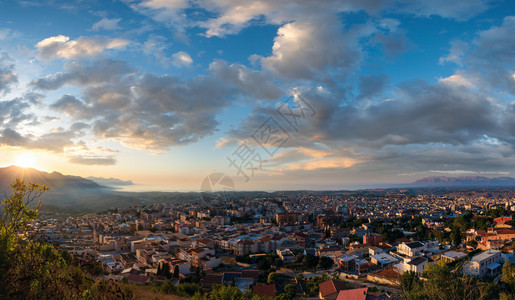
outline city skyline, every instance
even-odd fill
[[[16,165],[80,176],[114,177],[135,182],[140,189],[198,191],[205,177],[216,172],[226,173],[234,180],[236,190],[349,189],[410,182],[423,177],[441,175],[515,176],[514,142],[515,44],[512,33],[515,29],[515,8],[507,1],[364,1],[326,1],[322,4],[310,1],[236,1],[214,0],[126,1],[54,1],[47,3],[24,1],[0,1],[0,167]]]

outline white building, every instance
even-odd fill
[[[492,276],[500,272],[502,268],[503,259],[500,251],[494,250],[489,250],[475,256],[469,261],[464,264],[463,269],[464,273],[471,276],[482,277],[486,275],[488,276]]]
[[[372,255],[370,256],[371,260],[371,263],[379,266],[384,267],[391,265],[399,261],[397,259],[391,255],[390,255],[386,253],[381,253],[379,254]]]

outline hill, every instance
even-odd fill
[[[455,177],[437,176],[429,177],[423,178],[412,183],[411,186],[444,187],[502,187],[515,186],[515,179],[510,177],[499,177],[493,178],[478,176],[467,176]]]

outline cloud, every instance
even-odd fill
[[[383,74],[368,74],[366,75],[362,75],[359,77],[359,81],[358,85],[360,93],[358,99],[368,98],[372,98],[376,96],[381,95],[385,89],[388,82],[388,77]]]
[[[452,1],[440,0],[424,1],[402,0],[397,0],[394,9],[404,13],[413,14],[424,17],[439,16],[445,18],[454,19],[460,21],[466,21],[486,10],[489,8],[489,0],[471,0],[463,2],[461,1]]]
[[[71,95],[64,95],[49,107],[57,111],[65,114],[70,117],[78,119],[87,119],[92,117],[91,111],[86,104],[79,100],[75,97]]]
[[[305,79],[326,81],[331,75],[340,74],[349,74],[358,66],[362,58],[359,42],[361,38],[371,35],[375,30],[374,26],[364,25],[356,25],[346,32],[342,32],[342,26],[334,16],[329,16],[322,20],[311,21],[305,20],[288,23],[279,28],[274,42],[272,55],[261,59],[262,66],[284,78],[293,79]]]
[[[278,86],[272,81],[269,75],[263,72],[250,69],[240,64],[234,64],[228,65],[226,61],[220,60],[214,60],[209,66],[209,71],[216,77],[223,80],[225,84],[234,86],[243,91],[245,95],[258,99],[273,100],[280,98],[282,96],[282,92]]]
[[[449,52],[446,56],[440,58],[439,61],[440,64],[443,64],[447,62],[452,62],[458,65],[462,65],[462,58],[469,49],[469,45],[467,43],[460,40],[453,40],[455,41],[451,41],[451,46]]]
[[[448,77],[439,79],[439,83],[440,82],[453,85],[469,87],[474,87],[474,85],[467,79],[463,76],[458,74],[456,74]]]
[[[154,57],[159,63],[165,67],[170,66],[171,62],[170,58],[164,53],[167,48],[166,42],[167,40],[165,37],[157,35],[150,35],[150,37],[146,40],[142,46],[143,51],[146,55],[150,55]]]
[[[0,94],[7,94],[11,89],[12,85],[18,82],[18,76],[14,70],[14,66],[10,57],[4,52],[0,52]]]
[[[81,156],[73,156],[69,158],[68,162],[75,164],[86,165],[95,165],[106,166],[115,165],[117,160],[113,157],[109,157]]]
[[[98,56],[107,49],[115,49],[122,48],[128,45],[129,41],[117,38],[113,39],[106,37],[80,37],[76,40],[72,40],[68,37],[63,35],[56,36],[47,38],[37,43],[36,46],[39,52],[38,58],[45,60],[49,60],[57,58],[76,59],[92,56]]]
[[[174,66],[179,67],[185,67],[190,66],[193,62],[193,61],[190,55],[187,53],[183,51],[180,51],[172,55],[172,62]]]
[[[90,62],[69,62],[65,64],[64,68],[66,72],[64,73],[59,72],[44,78],[34,80],[29,84],[33,87],[42,90],[55,90],[60,88],[66,84],[75,84],[81,86],[86,86],[94,84],[100,84],[111,81],[115,82],[121,79],[121,77],[129,75],[134,71],[126,62],[117,60],[107,59],[101,59]]]
[[[121,20],[120,18],[111,19],[107,18],[102,18],[101,20],[96,23],[92,26],[91,30],[96,31],[102,30],[107,30],[111,31],[112,30],[116,30],[120,29],[120,28],[118,24]]]

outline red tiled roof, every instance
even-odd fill
[[[325,297],[334,293],[336,293],[346,288],[347,286],[345,282],[333,280],[328,280],[330,281],[326,281],[319,284],[319,289],[322,297]]]
[[[275,297],[276,295],[276,288],[275,284],[272,284],[268,285],[261,285],[255,286],[253,290],[253,294],[266,297]]]
[[[368,288],[361,288],[357,289],[343,290],[340,291],[336,300],[366,300]]]

